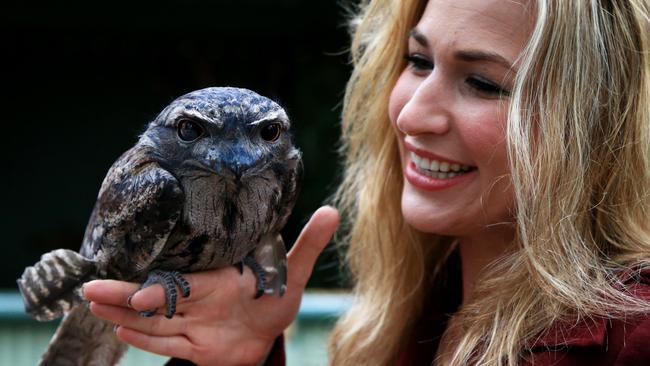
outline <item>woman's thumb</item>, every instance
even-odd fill
[[[335,231],[339,221],[339,215],[337,210],[330,206],[323,206],[316,211],[305,226],[288,255],[288,286],[301,288],[305,286],[312,272],[312,270],[317,258],[332,237]]]

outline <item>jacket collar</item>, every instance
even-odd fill
[[[571,321],[559,321],[553,324],[547,331],[542,334],[532,342],[531,350],[565,347],[602,347],[606,346],[607,336],[608,321],[606,318],[598,317],[596,318],[587,318]],[[648,285],[650,285],[650,268],[646,268],[642,270],[635,268],[623,272],[618,276],[624,289],[635,296],[642,298],[650,299],[650,294]]]
[[[532,342],[532,350],[542,348],[547,349],[551,348],[570,347],[600,347],[605,346],[607,325],[607,320],[603,318],[587,318],[573,322],[559,322],[555,323],[544,333]]]

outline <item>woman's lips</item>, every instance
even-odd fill
[[[419,169],[412,160],[408,159],[408,163],[406,165],[404,174],[408,182],[412,185],[418,188],[429,191],[436,191],[446,189],[468,181],[474,178],[477,174],[477,169],[461,172],[449,172],[452,173],[458,174],[452,177],[440,178],[428,175],[426,171]]]

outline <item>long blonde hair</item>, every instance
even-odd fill
[[[507,135],[511,180],[515,195],[516,251],[489,267],[476,285],[474,300],[460,308],[445,335],[453,339],[451,348],[439,353],[437,363],[448,365],[482,364],[497,365],[516,365],[528,343],[555,322],[567,317],[621,317],[638,312],[650,312],[650,304],[622,292],[621,275],[626,269],[650,266],[650,7],[647,0],[602,1],[592,0],[537,0],[536,23],[529,42],[521,56],[519,70],[510,99]],[[403,181],[396,140],[387,115],[388,95],[405,65],[406,39],[425,7],[425,1],[382,0],[362,2],[352,23],[353,40],[351,50],[354,69],[346,90],[342,122],[345,174],[336,199],[349,224],[345,239],[348,264],[355,282],[353,307],[339,321],[331,337],[330,350],[334,365],[392,365],[422,310],[425,295],[449,252],[449,239],[417,232],[403,221],[400,204]]]

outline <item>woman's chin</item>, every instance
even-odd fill
[[[405,222],[410,226],[420,232],[448,236],[454,236],[459,235],[463,232],[457,228],[458,225],[448,219],[450,217],[444,217],[441,215],[436,215],[429,212],[425,212],[418,210],[406,209],[403,207],[402,212]]]

